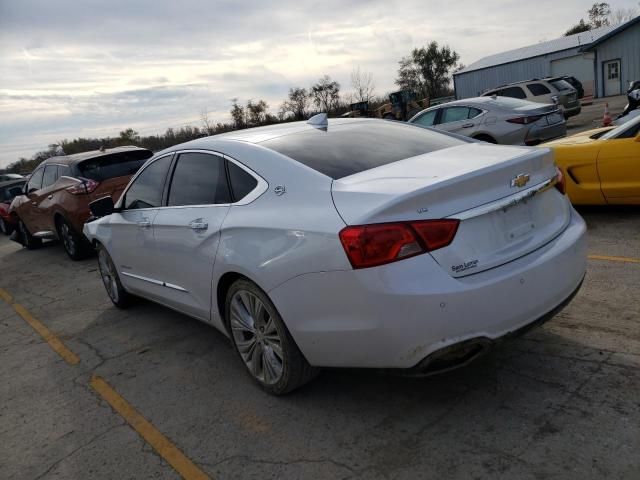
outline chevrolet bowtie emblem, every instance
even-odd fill
[[[519,188],[523,187],[528,183],[530,179],[530,175],[526,174],[519,174],[511,180],[511,184],[510,184],[512,188]]]

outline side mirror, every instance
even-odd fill
[[[105,196],[90,203],[89,206],[91,213],[94,217],[103,217],[112,214],[114,211],[114,204],[113,199],[109,196]]]

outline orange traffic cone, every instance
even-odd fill
[[[603,127],[611,126],[612,122],[612,117],[611,117],[609,112],[608,103],[605,103],[605,106],[603,118]]]

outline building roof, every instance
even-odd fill
[[[556,39],[492,55],[482,58],[456,73],[453,75],[459,75],[465,73],[535,57],[582,46],[588,46],[593,44],[609,34],[623,27],[625,28],[629,22],[619,26],[606,26],[572,35],[568,36],[564,36]]]
[[[581,49],[582,51],[586,51],[598,45],[630,27],[637,24],[640,24],[640,16],[638,16],[620,25],[619,25],[614,29],[606,34],[601,36],[590,44],[586,46]]]

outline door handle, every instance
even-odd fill
[[[464,124],[463,123],[462,128],[469,128],[474,126],[474,124],[472,123],[466,123],[468,124]]]
[[[151,225],[150,221],[146,218],[142,220],[137,222],[137,225],[141,228],[149,228]]]
[[[208,229],[208,223],[205,222],[201,219],[198,219],[194,220],[189,223],[189,227],[194,230],[204,230]]]
[[[53,195],[50,195],[46,198],[50,200],[53,198]]]

